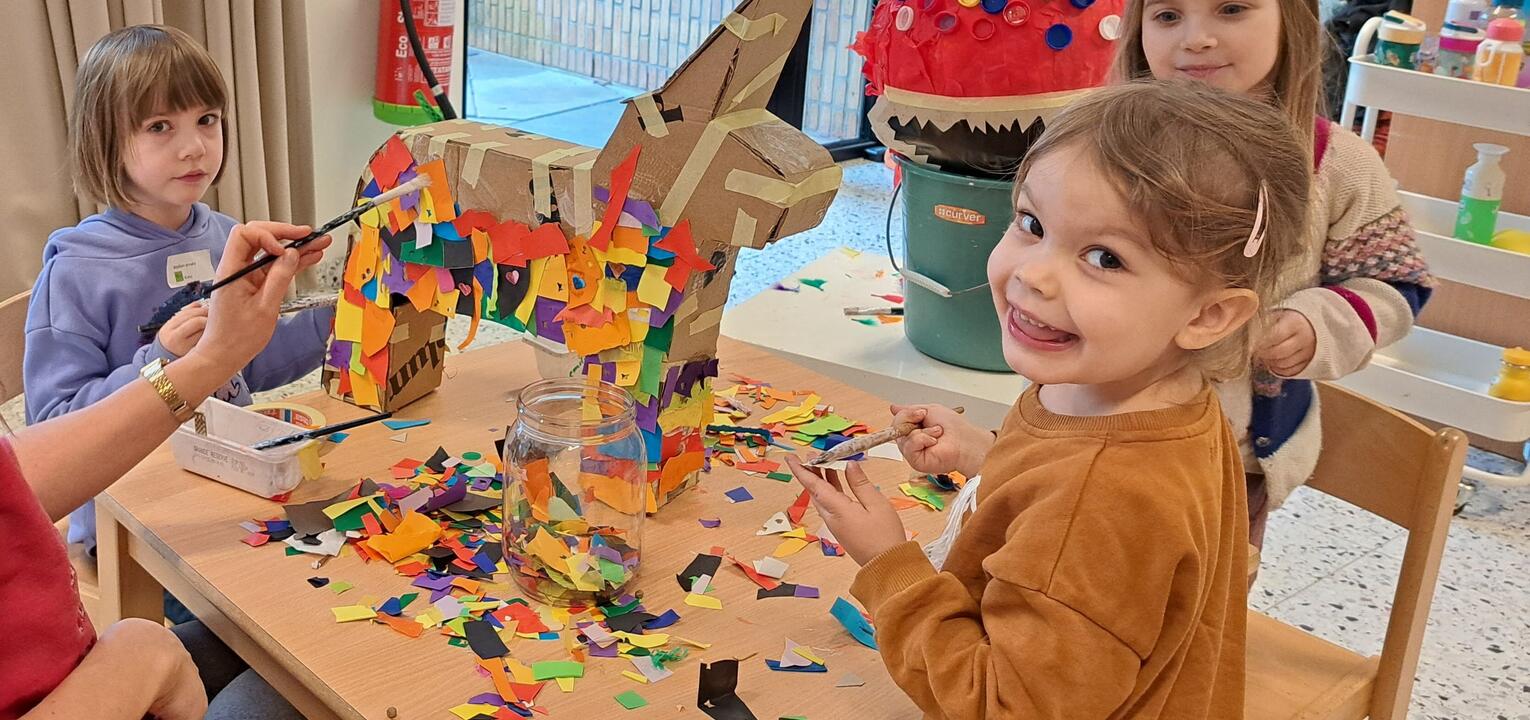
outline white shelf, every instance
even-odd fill
[[[1438,277],[1508,295],[1530,298],[1530,255],[1459,240],[1452,237],[1457,209],[1455,202],[1409,192],[1400,192],[1403,207],[1408,213],[1415,230],[1415,238],[1430,267],[1430,271]],[[1530,217],[1501,211],[1497,226],[1498,230],[1513,229],[1530,232]]]
[[[1530,135],[1530,90],[1435,75],[1377,64],[1371,54],[1351,58],[1345,105],[1358,106],[1374,110],[1387,110],[1400,114],[1522,135]],[[1357,42],[1357,51],[1366,46]]]
[[[1401,410],[1481,435],[1509,442],[1520,442],[1530,436],[1530,403],[1511,402],[1486,395],[1487,389],[1498,373],[1502,349],[1492,345],[1416,326],[1403,340],[1379,352],[1366,369],[1340,380],[1338,384],[1390,404]]]

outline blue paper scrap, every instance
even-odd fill
[[[870,648],[877,649],[872,626],[864,617],[860,611],[842,597],[837,597],[831,608],[831,613],[857,641]]]
[[[428,425],[431,423],[431,419],[416,419],[414,420],[385,420],[381,423],[388,428],[396,431],[416,427]]]

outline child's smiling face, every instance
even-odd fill
[[[1142,49],[1154,77],[1162,80],[1185,79],[1201,81],[1219,89],[1236,93],[1249,93],[1267,85],[1278,61],[1281,45],[1280,0],[1143,0]]]
[[[1019,190],[1014,221],[989,257],[988,274],[1001,327],[1003,351],[1008,364],[1018,373],[1040,384],[1100,385],[1149,383],[1187,364],[1190,350],[1210,344],[1194,331],[1209,299],[1207,290],[1194,285],[1151,245],[1147,228],[1133,214],[1088,153],[1076,145],[1061,147],[1036,160]]]

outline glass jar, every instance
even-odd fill
[[[1519,402],[1530,402],[1530,350],[1516,347],[1503,350],[1501,371],[1496,381],[1489,390],[1490,395],[1501,399]]]
[[[562,606],[592,606],[613,601],[634,586],[640,563],[641,526],[646,510],[647,464],[645,445],[635,417],[633,397],[616,385],[577,378],[554,378],[531,383],[519,393],[516,420],[507,432],[503,458],[506,474],[503,549],[512,577],[529,596],[541,602]]]

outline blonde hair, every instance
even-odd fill
[[[1326,35],[1322,30],[1317,0],[1278,0],[1281,46],[1273,72],[1270,90],[1274,103],[1284,114],[1301,141],[1307,158],[1312,156],[1314,123],[1322,111],[1322,77],[1323,51]],[[1113,82],[1123,82],[1153,78],[1142,43],[1142,29],[1145,0],[1127,0],[1112,72]]]
[[[1016,193],[1037,161],[1063,148],[1081,148],[1119,194],[1126,206],[1147,228],[1152,247],[1176,266],[1187,280],[1207,287],[1252,289],[1265,309],[1277,300],[1282,272],[1300,255],[1308,208],[1310,165],[1295,131],[1272,106],[1252,98],[1226,93],[1198,83],[1146,81],[1105,87],[1068,106],[1049,126],[1022,163],[1017,176]],[[1193,361],[1214,381],[1236,378],[1249,368],[1252,340],[1265,314],[1260,312],[1255,321],[1212,346],[1196,352]],[[1252,259],[1244,254],[1259,208],[1261,189],[1264,194],[1263,244]]]
[[[112,32],[91,45],[78,69],[72,112],[69,123],[69,142],[75,191],[91,200],[120,207],[132,204],[131,183],[125,171],[124,152],[138,125],[153,114],[205,107],[225,111],[228,97],[221,73],[209,53],[185,32],[167,26],[135,25]],[[224,152],[228,141],[227,113],[222,119]],[[213,183],[221,178],[221,164]]]

